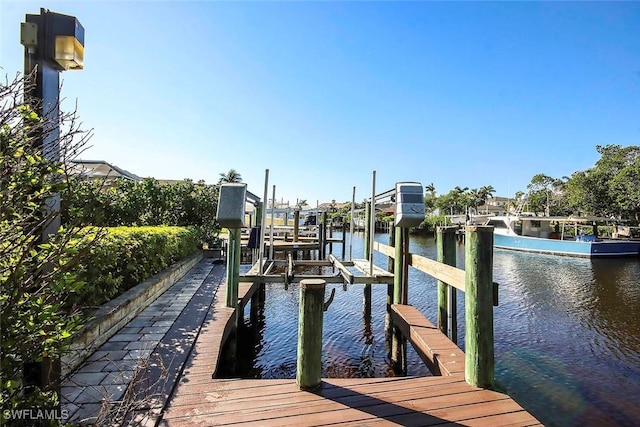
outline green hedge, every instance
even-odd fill
[[[82,284],[77,290],[72,304],[76,307],[96,306],[106,302],[178,261],[200,249],[200,241],[197,232],[191,228],[170,226],[148,226],[144,227],[115,227],[103,229],[107,232],[91,247],[87,262],[78,266],[77,277]]]

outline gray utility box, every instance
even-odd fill
[[[245,227],[246,184],[242,183],[227,183],[220,185],[219,194],[219,199],[217,213],[217,221],[222,227],[231,228],[241,228]]]
[[[415,182],[400,182],[396,184],[396,191],[395,200],[396,204],[395,223],[395,227],[416,227],[420,225],[425,218],[425,213],[423,189],[421,183]]]

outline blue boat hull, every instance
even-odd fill
[[[603,240],[593,241],[587,241],[565,240],[541,238],[522,236],[507,236],[498,234],[494,234],[494,246],[498,248],[524,251],[546,253],[560,255],[586,257],[590,258],[603,257],[639,256],[640,252],[640,241]]]

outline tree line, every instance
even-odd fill
[[[600,157],[593,167],[583,171],[577,171],[570,175],[557,178],[540,172],[533,176],[525,191],[518,191],[510,201],[506,208],[515,210],[519,204],[524,211],[553,216],[580,215],[605,217],[638,222],[640,218],[640,146],[605,145],[595,147]],[[446,215],[466,214],[469,207],[476,210],[494,195],[495,191],[491,185],[473,189],[457,187],[438,197],[434,186],[430,184],[425,187],[425,206],[428,213],[439,212]]]

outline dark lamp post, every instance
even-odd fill
[[[43,125],[34,136],[34,143],[42,152],[44,157],[54,163],[60,162],[60,125],[59,108],[60,72],[66,70],[82,69],[84,58],[84,29],[75,17],[52,12],[41,7],[39,15],[27,14],[25,22],[21,24],[20,39],[25,48],[24,74],[35,78],[34,84],[25,86],[25,95],[43,121]],[[60,395],[60,361],[46,358],[42,362],[24,361],[24,379],[27,390],[33,387],[38,387],[44,390],[56,390]],[[45,201],[46,215],[47,219],[41,230],[41,242],[47,242],[50,236],[58,232],[60,225],[60,194],[54,194]]]

